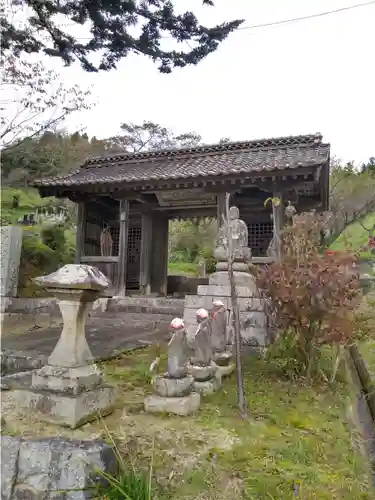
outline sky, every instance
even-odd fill
[[[96,74],[86,73],[76,64],[69,68],[60,68],[62,78],[69,84],[80,82],[91,86],[96,104],[91,110],[72,115],[66,124],[70,131],[83,127],[89,136],[106,137],[117,134],[121,123],[149,120],[170,128],[176,133],[194,131],[200,133],[205,143],[214,143],[224,136],[236,140],[243,140],[321,132],[325,141],[332,143],[332,154],[346,161],[362,162],[375,155],[375,67],[374,47],[375,4],[360,8],[286,25],[255,29],[244,29],[231,34],[218,50],[196,66],[177,69],[166,75],[159,73],[156,65],[144,56],[132,55],[122,61],[116,70]],[[213,25],[219,22],[242,18],[246,26],[314,14],[355,4],[356,0],[216,0],[215,7],[202,7],[202,0],[178,0],[178,9],[193,10],[203,24]]]

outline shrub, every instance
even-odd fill
[[[20,294],[24,296],[30,296],[41,295],[45,293],[37,285],[33,283],[32,279],[38,276],[49,273],[57,269],[59,265],[60,259],[59,255],[52,249],[41,241],[39,235],[33,232],[24,231],[22,246],[19,279],[19,286]]]
[[[58,254],[63,255],[65,250],[66,242],[65,233],[65,229],[63,225],[48,225],[43,227],[41,233],[42,242],[47,246],[58,253]]]
[[[340,351],[339,346],[345,346],[355,341],[358,331],[354,326],[355,312],[362,298],[355,256],[351,254],[328,251],[323,253],[319,252],[319,245],[321,228],[319,218],[312,214],[303,214],[295,218],[293,226],[284,229],[281,236],[282,260],[275,262],[259,271],[257,278],[258,287],[262,290],[269,300],[272,317],[279,332],[278,345],[284,349],[284,356],[289,358],[292,364],[286,362],[286,371],[291,370],[310,379],[320,373],[322,356],[324,346],[333,346]]]

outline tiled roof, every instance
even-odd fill
[[[243,142],[232,142],[207,146],[151,152],[116,154],[118,155],[96,157],[88,159],[79,170],[64,176],[42,179],[32,182],[35,187],[71,187],[98,184],[127,183],[132,184],[163,181],[196,178],[242,174],[249,174],[318,166],[328,162],[331,145],[322,143],[322,137],[319,133],[314,135],[294,136]]]

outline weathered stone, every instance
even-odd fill
[[[38,440],[27,440],[11,437],[1,436],[2,459],[1,470],[2,482],[1,486],[2,500],[83,500],[95,496],[95,485],[104,482],[102,472],[112,475],[117,475],[118,465],[115,453],[112,448],[102,441],[95,442],[71,441],[54,438]]]
[[[194,381],[193,377],[188,375],[182,378],[172,378],[164,377],[160,376],[156,377],[154,385],[155,391],[159,396],[166,397],[175,397],[184,396],[190,393],[192,388],[192,385]]]
[[[222,352],[217,352],[215,356],[214,357],[214,362],[219,366],[227,366],[230,362],[232,358],[232,352],[229,350]]]
[[[34,281],[41,286],[48,289],[55,289],[59,290],[64,289],[90,290],[95,291],[102,292],[108,288],[110,283],[104,274],[98,269],[92,266],[80,264],[67,264],[58,270],[48,275],[34,278]]]
[[[154,395],[147,396],[144,401],[144,407],[146,412],[153,413],[166,413],[184,416],[194,413],[199,409],[200,403],[200,394],[196,393],[192,393],[183,397],[165,397]]]
[[[189,359],[190,349],[188,344],[187,333],[185,329],[183,320],[179,318],[175,318],[171,323],[170,327],[172,331],[172,337],[168,345],[168,365],[167,372],[169,377],[178,379],[186,376],[187,372],[186,366]]]
[[[108,414],[112,412],[117,396],[117,392],[115,388],[104,384],[90,390],[82,392],[76,395],[71,395],[60,392],[24,390],[20,390],[16,389],[11,391],[11,396],[18,408],[23,408],[27,411],[34,411],[39,412],[41,420],[61,425],[65,427],[76,428],[89,421]]]
[[[213,351],[212,342],[212,337],[211,320],[208,316],[208,311],[204,310],[207,314],[206,318],[202,320],[197,319],[198,325],[197,329],[191,337],[188,342],[193,351],[193,353],[189,360],[192,365],[197,365],[203,367],[209,366],[212,360]]]
[[[33,356],[28,353],[20,352],[12,352],[10,349],[1,351],[1,375],[8,375],[40,368],[46,364],[47,360],[46,356],[39,355]]]
[[[47,365],[41,369],[34,372],[32,379],[32,389],[43,390],[62,393],[72,395],[77,395],[82,392],[91,390],[97,387],[103,383],[103,378],[102,373],[95,364],[91,364],[77,367],[59,367]]]
[[[17,295],[18,283],[18,277],[22,244],[22,228],[15,226],[1,226],[0,231],[1,248],[0,269],[0,297],[13,297]]]
[[[248,247],[248,231],[246,223],[239,218],[239,211],[237,207],[233,206],[229,208],[228,220],[221,225],[215,241],[213,253],[214,258],[218,261],[217,268],[220,269],[228,269],[228,263],[229,251],[233,262],[233,269],[248,269],[246,263],[251,258],[251,251]]]
[[[235,369],[235,365],[233,364],[229,364],[227,365],[218,365],[218,368],[216,373],[216,377],[218,378],[222,378],[228,376],[233,373],[233,372]]]
[[[18,464],[19,452],[21,441],[19,438],[6,436],[0,436],[1,446],[1,500],[11,500],[15,483],[17,478]]]
[[[211,361],[209,365],[203,366],[198,366],[193,364],[189,364],[188,366],[188,370],[189,374],[193,377],[195,381],[205,381],[211,379],[215,374],[217,370],[217,365]]]
[[[212,378],[204,381],[196,380],[195,381],[193,385],[194,392],[198,393],[202,395],[207,395],[211,394],[219,389],[221,385],[221,377],[214,377]]]

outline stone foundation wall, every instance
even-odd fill
[[[104,481],[98,469],[112,475],[116,475],[118,468],[116,456],[112,448],[102,441],[73,441],[55,438],[31,440],[8,436],[1,436],[1,500],[19,500],[23,499],[38,500],[82,500],[95,497],[95,490],[92,486]]]

